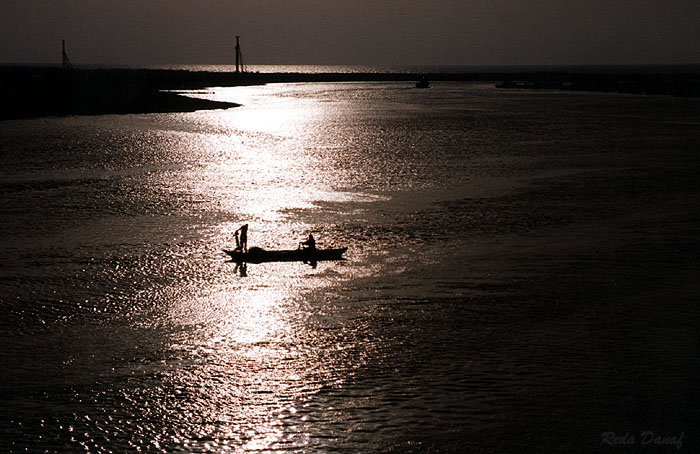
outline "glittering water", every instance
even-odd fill
[[[407,84],[291,84],[203,90],[191,95],[242,103],[237,109],[180,114],[53,118],[0,122],[1,180],[0,361],[0,447],[3,451],[96,452],[473,452],[587,452],[610,449],[600,438],[605,431],[637,436],[636,444],[613,449],[675,450],[675,446],[642,445],[641,431],[683,437],[683,449],[697,449],[698,354],[698,157],[700,106],[697,100],[617,95],[503,91],[484,85],[437,83],[425,91]],[[250,246],[293,248],[313,230],[321,246],[348,246],[346,262],[250,264],[244,277],[220,250],[233,244],[233,231],[248,222]]]

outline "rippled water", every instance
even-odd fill
[[[0,122],[1,178],[0,361],[0,449],[12,452],[122,452],[135,450],[173,452],[568,452],[675,450],[675,446],[642,445],[641,431],[682,438],[685,452],[698,449],[698,298],[700,105],[697,100],[581,93],[500,91],[487,85],[436,83],[427,91],[404,84],[339,84],[289,84],[205,90],[192,95],[242,103],[237,109],[180,114],[53,118]],[[348,246],[346,262],[250,264],[243,277],[220,250],[233,244],[233,231],[248,222],[250,246],[292,248],[313,230],[321,246]],[[604,431],[637,436],[635,444],[611,447],[601,443]]]

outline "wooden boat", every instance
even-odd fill
[[[240,263],[286,262],[297,261],[310,262],[340,260],[345,260],[342,256],[347,250],[347,248],[331,249],[312,249],[308,248],[304,249],[286,250],[268,251],[258,247],[254,247],[245,252],[238,250],[224,250],[224,252],[230,256],[233,262]]]

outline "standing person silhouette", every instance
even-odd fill
[[[247,252],[247,236],[248,224],[245,224],[234,232],[238,249],[243,252]],[[240,232],[240,237],[239,235]]]

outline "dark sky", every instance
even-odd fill
[[[61,39],[67,39],[69,56],[75,64],[233,64],[235,35],[241,35],[245,62],[251,64],[473,65],[700,63],[700,1],[678,0],[149,0],[0,0],[0,63],[60,63]]]

